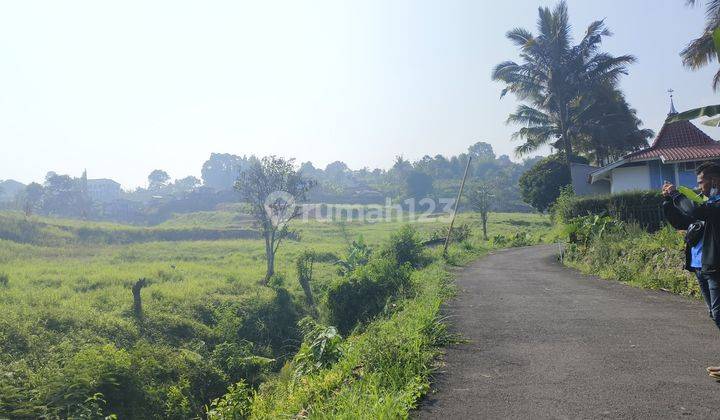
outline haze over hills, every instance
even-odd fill
[[[189,176],[174,179],[163,169],[153,170],[148,176],[147,186],[130,191],[122,189],[120,184],[112,179],[94,178],[85,172],[79,177],[49,171],[43,182],[26,185],[10,180],[3,182],[2,208],[44,215],[143,224],[156,224],[167,220],[172,214],[213,210],[220,204],[237,202],[240,198],[234,187],[240,173],[259,161],[256,156],[240,156],[224,153],[213,153],[202,166],[200,178]],[[491,144],[478,142],[469,147],[466,152],[455,156],[427,155],[413,163],[399,156],[390,170],[364,168],[353,171],[342,161],[332,162],[324,168],[316,168],[311,162],[295,163],[301,173],[317,182],[317,186],[308,194],[308,201],[316,203],[356,204],[362,205],[396,203],[404,203],[404,200],[430,198],[437,202],[441,199],[454,197],[468,161],[472,156],[472,163],[469,169],[468,184],[490,183],[499,191],[496,207],[497,211],[531,211],[530,207],[521,200],[517,187],[518,178],[540,158],[527,159],[522,163],[514,163],[507,155],[496,156]]]

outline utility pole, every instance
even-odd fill
[[[457,197],[454,208],[453,214],[444,246],[443,255],[446,256],[447,254],[447,249],[449,244],[452,231],[457,212],[457,210],[459,203],[464,187],[472,157],[468,155],[468,159],[459,191]]]

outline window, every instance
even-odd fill
[[[680,168],[678,168],[682,171],[689,172],[693,172],[696,170],[697,166],[697,162],[684,162],[680,164]]]

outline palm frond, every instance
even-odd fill
[[[523,28],[514,28],[506,33],[506,37],[512,41],[516,45],[520,47],[525,47],[534,40],[532,33],[527,30]]]

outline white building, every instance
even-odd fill
[[[660,189],[664,181],[668,181],[676,185],[683,185],[693,188],[697,187],[695,168],[701,163],[714,160],[720,160],[720,143],[711,138],[689,121],[680,121],[669,124],[665,123],[650,147],[631,153],[616,161],[601,168],[596,169],[588,174],[588,181],[591,185],[609,183],[609,193],[618,193],[623,191]],[[671,110],[669,115],[678,114],[671,102]]]
[[[89,179],[87,182],[87,191],[90,199],[95,202],[111,202],[119,199],[121,194],[121,185],[118,183],[110,179]]]

